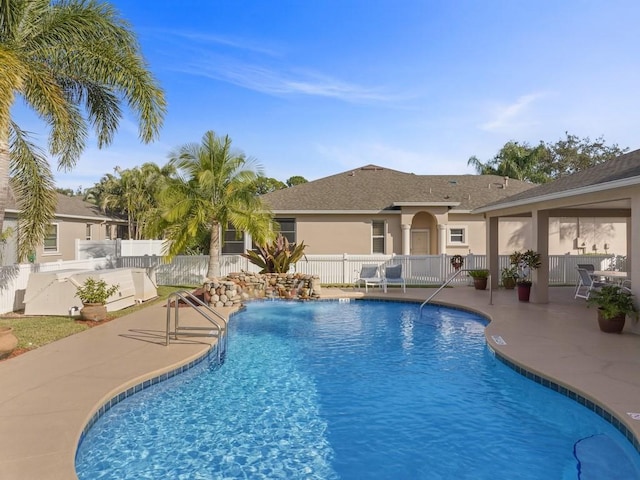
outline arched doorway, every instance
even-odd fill
[[[432,246],[436,244],[436,238],[434,237],[436,229],[436,222],[434,217],[427,212],[420,212],[413,216],[411,227],[410,238],[410,255],[428,255],[432,253]]]

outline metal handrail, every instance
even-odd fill
[[[169,346],[171,333],[175,336],[173,338],[177,340],[178,333],[194,336],[217,336],[218,340],[218,362],[220,362],[222,348],[226,351],[227,343],[227,332],[228,322],[223,316],[213,309],[207,304],[191,293],[185,290],[171,293],[167,300],[167,311],[166,330],[165,345]],[[185,304],[192,307],[197,312],[209,321],[217,329],[217,335],[185,333],[185,331],[207,330],[211,327],[179,327],[179,300],[183,300]],[[171,322],[171,300],[174,299],[175,317],[175,331],[171,332],[170,326]],[[203,307],[214,316],[209,315],[204,311],[198,307]],[[222,325],[217,322],[222,320]]]
[[[420,305],[420,313],[422,312],[422,308],[431,300],[442,290],[449,284],[462,272],[467,272],[476,269],[459,269],[448,279],[428,298]],[[492,305],[492,294],[491,273],[488,276],[488,282],[490,294],[490,300],[489,304]]]

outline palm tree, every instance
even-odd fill
[[[220,236],[230,224],[238,231],[247,231],[260,244],[275,238],[275,230],[270,212],[255,194],[255,182],[261,173],[260,167],[244,155],[231,149],[231,139],[227,136],[219,137],[212,131],[206,131],[200,144],[191,143],[181,146],[170,154],[170,162],[177,170],[178,176],[163,189],[159,197],[164,225],[165,237],[170,240],[167,254],[170,258],[180,253],[205,229],[209,235],[209,262],[207,276],[211,278],[220,275]]]
[[[55,198],[52,173],[44,152],[38,148],[11,118],[11,107],[19,97],[49,126],[48,153],[57,158],[58,168],[71,169],[84,149],[89,127],[94,127],[99,148],[110,145],[122,117],[123,102],[138,118],[140,140],[146,143],[156,138],[164,116],[166,106],[163,92],[148,70],[134,34],[129,25],[109,4],[88,0],[0,0],[0,232],[2,228],[10,182],[21,212],[19,230],[19,258],[23,258],[41,242],[55,211]]]

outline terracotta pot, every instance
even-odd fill
[[[104,321],[107,317],[107,312],[106,305],[99,303],[86,303],[88,304],[83,304],[83,308],[80,310],[81,318],[85,320],[98,321]]]
[[[516,283],[515,279],[511,278],[504,278],[502,281],[503,287],[506,289],[514,289],[516,285]]]
[[[626,318],[626,314],[621,314],[616,316],[612,318],[606,319],[602,316],[600,309],[598,309],[598,323],[601,331],[607,333],[621,333],[624,327]]]
[[[518,283],[517,286],[518,297],[519,301],[525,302],[529,302],[531,286],[531,284],[522,283]]]
[[[474,288],[478,290],[486,290],[488,281],[488,277],[483,277],[485,278],[474,278]]]
[[[10,355],[12,351],[16,348],[18,344],[18,340],[13,333],[13,328],[6,326],[0,326],[0,360]]]

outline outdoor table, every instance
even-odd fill
[[[589,273],[593,277],[604,277],[613,283],[621,283],[628,278],[628,272],[618,271],[594,271]]]

